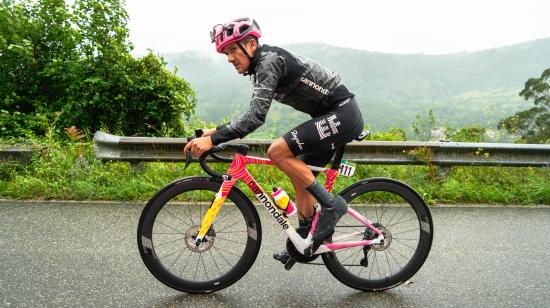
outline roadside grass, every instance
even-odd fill
[[[88,142],[52,142],[42,146],[29,165],[0,163],[0,198],[16,199],[97,200],[145,201],[152,197],[155,192],[170,182],[185,176],[198,175],[205,175],[198,164],[193,164],[184,171],[184,163],[145,163],[140,169],[132,170],[126,162],[101,163],[95,159],[92,144]],[[542,204],[550,204],[550,168],[474,167],[453,167],[448,177],[434,177],[427,166],[396,166],[358,165],[355,175],[351,178],[339,177],[334,188],[335,193],[358,180],[371,177],[389,177],[403,181],[417,190],[429,204],[448,203]],[[262,166],[251,166],[250,171],[266,191],[275,186],[281,186],[292,196],[293,192],[291,183],[285,175],[274,167]],[[241,182],[238,186],[251,197],[253,196]],[[227,164],[217,164],[215,168],[220,171],[226,168]],[[325,180],[321,174],[320,181]]]

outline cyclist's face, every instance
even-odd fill
[[[237,44],[238,43],[233,43],[223,48],[223,52],[227,57],[228,62],[232,64],[240,75],[247,71],[250,65],[250,61]],[[253,55],[255,50],[255,44],[251,43],[255,41],[249,41],[249,43],[242,45],[247,51],[250,55]]]

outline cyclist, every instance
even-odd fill
[[[271,144],[267,154],[272,163],[289,177],[295,189],[296,201],[299,212],[299,232],[305,237],[315,211],[314,206],[317,201],[322,205],[318,225],[313,236],[314,243],[309,249],[309,254],[313,253],[321,243],[332,235],[337,222],[347,211],[347,204],[343,198],[334,196],[323,188],[307,165],[324,166],[329,162],[336,148],[351,141],[361,133],[364,125],[359,108],[354,96],[341,82],[339,75],[311,60],[278,47],[260,44],[261,31],[257,22],[249,18],[240,18],[227,23],[214,26],[210,35],[218,53],[224,54],[239,74],[252,76],[253,86],[253,95],[248,110],[236,119],[212,129],[205,129],[202,137],[191,140],[184,149],[197,157],[217,144],[238,138],[243,138],[263,124],[273,99],[308,114],[313,118],[292,129]],[[289,255],[283,252],[273,256],[285,263]]]

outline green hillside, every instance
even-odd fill
[[[336,47],[320,44],[300,44],[285,46],[289,50],[309,57],[340,73],[345,83],[356,95],[365,119],[372,129],[383,129],[393,126],[409,129],[416,115],[432,108],[441,125],[464,126],[479,122],[485,126],[493,126],[501,119],[531,106],[517,95],[528,78],[539,76],[544,69],[550,67],[550,38],[510,46],[477,52],[466,52],[446,55],[400,54],[386,54]],[[201,118],[218,123],[225,117],[230,118],[247,107],[251,93],[248,77],[239,76],[223,56],[214,59],[191,52],[164,55],[170,66],[177,66],[180,74],[192,84],[198,95],[197,113]],[[267,121],[276,122],[283,131],[307,116],[300,114],[281,104],[274,102]],[[260,136],[279,132],[265,124],[256,135]]]

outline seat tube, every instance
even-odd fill
[[[338,170],[330,169],[326,169],[322,172],[326,174],[326,180],[324,186],[324,187],[328,192],[332,192],[334,185],[336,179],[338,175]]]

